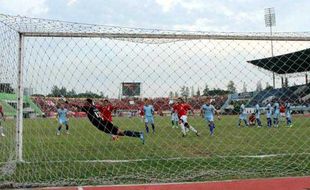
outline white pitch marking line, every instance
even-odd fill
[[[310,153],[295,153],[291,154],[285,153],[281,153],[283,154],[276,154],[256,155],[243,155],[237,156],[239,155],[226,156],[222,156],[218,155],[203,157],[178,157],[166,158],[150,159],[146,159],[118,160],[53,160],[47,161],[49,160],[35,162],[29,161],[24,161],[23,163],[29,164],[38,163],[63,163],[67,162],[86,163],[129,163],[133,162],[152,161],[160,161],[179,160],[197,159],[216,158],[265,158],[276,157],[289,156],[306,155],[310,155]],[[0,162],[0,164],[6,164],[9,162]],[[11,163],[15,163],[15,161],[10,161]]]

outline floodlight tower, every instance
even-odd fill
[[[270,28],[270,36],[272,36],[272,31],[273,33],[272,28],[274,26],[276,26],[275,9],[272,6],[271,8],[266,8],[265,11],[265,16],[264,14],[265,22],[265,26]],[[271,38],[271,53],[272,57],[274,56],[273,49],[273,41]],[[275,88],[275,74],[273,71],[273,88]]]

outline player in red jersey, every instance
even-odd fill
[[[184,138],[186,135],[186,129],[190,129],[191,130],[198,136],[199,136],[199,134],[197,130],[188,123],[187,118],[187,111],[192,110],[191,106],[189,104],[185,103],[183,99],[179,97],[177,103],[173,106],[173,110],[178,114],[178,116],[180,123],[182,131],[182,134]]]
[[[286,108],[284,103],[282,101],[280,104],[280,117],[281,115],[280,119],[282,120],[282,118],[285,118]]]

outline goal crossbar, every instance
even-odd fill
[[[288,41],[310,41],[310,36],[277,36],[255,35],[248,35],[242,34],[238,35],[234,35],[204,34],[159,34],[153,33],[155,34],[145,33],[89,33],[55,32],[21,32],[20,34],[26,37],[62,37],[93,38],[104,38],[127,39],[136,39],[140,38],[147,39],[160,39],[183,40],[209,40],[207,39],[214,40],[267,40]]]

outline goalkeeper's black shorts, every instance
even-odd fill
[[[111,122],[104,120],[105,121],[101,120],[98,125],[97,128],[102,131],[106,133],[113,134],[113,135],[117,135],[118,129],[118,127],[113,125]]]

